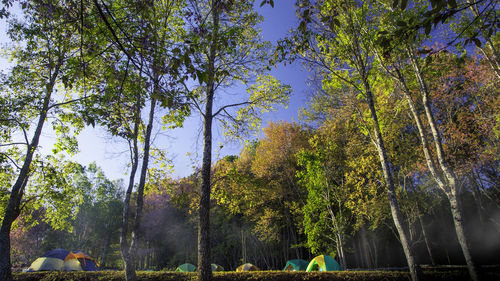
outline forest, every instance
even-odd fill
[[[327,255],[335,258],[342,271],[373,270],[404,270],[412,281],[423,280],[422,267],[462,266],[472,281],[484,280],[483,269],[500,265],[500,92],[500,28],[498,2],[493,0],[370,1],[354,0],[142,0],[1,0],[0,19],[7,25],[1,54],[10,64],[0,72],[0,280],[13,281],[13,273],[25,269],[43,253],[58,248],[83,251],[94,257],[101,270],[124,271],[127,280],[137,280],[137,271],[173,271],[182,263],[196,264],[198,281],[213,280],[212,263],[231,271],[248,262],[263,270],[282,270],[288,260]],[[128,163],[121,180],[111,180],[97,161],[86,166],[73,159],[79,152],[79,134],[88,127],[101,128],[109,138],[126,143]],[[199,138],[200,158],[189,177],[172,177],[175,162],[155,136],[181,127],[194,115],[200,119],[201,130],[185,139]],[[272,74],[276,67],[299,66],[307,71],[307,99],[293,120],[270,120],[266,115],[286,107],[295,90]],[[276,9],[284,2],[294,3],[296,23],[282,39],[272,42],[263,39],[261,9]],[[222,131],[226,142],[241,143],[239,155],[219,155],[213,131]],[[41,146],[41,139],[49,133],[55,141],[51,148]]]

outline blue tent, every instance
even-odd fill
[[[71,253],[74,258],[77,258],[81,265],[83,270],[86,271],[98,271],[99,269],[97,264],[95,260],[86,253],[81,251],[76,251],[78,252],[73,252]]]
[[[55,258],[63,260],[67,257],[70,252],[64,249],[58,248],[45,253],[41,257]]]

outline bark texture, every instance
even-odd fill
[[[398,233],[406,258],[412,280],[417,281],[421,279],[420,269],[416,264],[414,256],[407,233],[403,226],[403,216],[400,210],[398,202],[396,197],[392,174],[379,126],[378,119],[373,100],[373,96],[370,90],[367,90],[366,95],[366,100],[367,100],[374,126],[374,134],[377,148],[386,186],[392,217]],[[366,81],[365,87],[369,87]]]
[[[140,117],[140,98],[138,95],[136,105],[136,109],[132,140],[130,144],[131,154],[131,170],[129,178],[129,182],[124,200],[123,215],[123,219],[120,240],[120,245],[125,268],[126,276],[126,281],[135,281],[137,280],[135,264],[135,251],[130,248],[127,241],[128,228],[130,217],[130,202],[135,180],[135,176],[137,171],[139,158],[138,145],[138,140]]]
[[[431,132],[432,140],[435,146],[437,163],[439,167],[439,172],[437,171],[430,153],[425,136],[425,132],[422,125],[418,125],[419,121],[418,113],[413,107],[412,113],[417,123],[426,161],[433,177],[437,184],[444,192],[447,196],[450,203],[450,207],[458,240],[462,250],[468,269],[471,279],[475,281],[479,281],[480,279],[477,267],[471,255],[470,244],[465,233],[463,218],[463,212],[458,195],[458,181],[453,169],[449,164],[446,158],[445,152],[442,146],[442,141],[440,133],[430,105],[430,93],[424,78],[419,64],[414,51],[411,47],[407,47],[408,54],[417,79],[421,95],[426,118]],[[407,92],[407,99],[410,105],[412,102],[411,98]]]
[[[210,203],[211,181],[212,135],[213,111],[213,104],[215,85],[215,59],[217,51],[217,45],[219,22],[219,10],[216,1],[213,1],[211,14],[214,27],[211,40],[210,51],[208,61],[208,77],[206,87],[206,101],[203,116],[204,120],[203,145],[203,153],[201,173],[201,190],[199,210],[198,239],[198,281],[208,281],[212,280],[211,259],[210,232]]]

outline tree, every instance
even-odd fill
[[[215,183],[213,193],[217,203],[230,213],[240,216],[244,221],[248,221],[253,233],[263,242],[276,249],[279,257],[283,259],[301,258],[304,254],[303,243],[302,209],[306,200],[306,190],[298,181],[296,174],[299,169],[296,154],[301,150],[309,147],[307,140],[309,135],[309,131],[296,123],[280,122],[273,122],[263,129],[265,137],[258,141],[246,145],[238,157],[228,157],[217,162],[214,171]]]
[[[51,116],[59,116],[53,124],[55,130],[61,134],[61,141],[56,147],[56,151],[63,149],[74,152],[76,148],[76,142],[69,129],[66,125],[68,119],[62,116],[61,106],[72,102],[73,98],[70,93],[73,85],[64,82],[78,75],[78,61],[75,54],[79,47],[76,29],[65,26],[66,22],[74,20],[74,15],[61,5],[60,1],[51,1],[42,3],[27,1],[22,4],[25,19],[24,23],[14,22],[10,25],[9,34],[12,40],[18,43],[18,47],[11,53],[16,62],[16,66],[12,69],[11,74],[4,84],[8,95],[2,96],[2,132],[7,132],[4,137],[7,141],[3,147],[9,147],[8,151],[2,153],[2,160],[10,162],[16,175],[7,185],[11,185],[9,201],[5,210],[0,231],[0,280],[12,280],[10,264],[10,240],[9,235],[13,223],[21,212],[24,192],[35,170],[35,164],[41,160],[37,155],[40,137],[47,119]],[[14,132],[21,132],[22,140],[18,141],[12,138]],[[62,93],[55,93],[59,87]],[[76,132],[82,128],[77,126]]]
[[[397,26],[392,34],[385,33],[381,33],[384,41],[388,42],[411,36],[416,33],[419,33],[422,28],[426,35],[428,35],[439,26],[445,26],[449,24],[455,33],[451,39],[447,38],[446,45],[441,49],[446,49],[452,46],[462,49],[473,43],[480,51],[495,74],[497,79],[500,79],[500,56],[498,48],[498,17],[496,13],[497,6],[495,1],[487,0],[472,1],[468,0],[463,1],[447,0],[430,1],[430,8],[423,10],[415,17],[410,17],[398,22]],[[410,11],[416,7],[428,6],[427,2],[416,2],[416,5],[408,5],[408,1],[394,1],[391,6],[387,2],[386,7],[391,7],[391,10],[398,12],[408,10]]]
[[[427,35],[414,33],[411,35],[401,36],[400,41],[404,44],[386,46],[387,41],[382,37],[380,44],[384,48],[375,51],[382,67],[397,83],[409,106],[413,118],[418,130],[422,149],[429,172],[438,186],[446,195],[449,201],[457,235],[472,279],[479,280],[477,269],[470,252],[470,242],[466,237],[463,223],[464,215],[459,197],[458,177],[455,169],[450,161],[450,156],[444,150],[443,133],[439,128],[436,113],[432,110],[431,89],[428,83],[443,73],[434,73],[427,67],[437,63],[433,57],[444,56],[440,54],[430,56],[424,61],[417,50]],[[404,11],[387,11],[381,18],[381,22],[385,23],[383,33],[385,34],[391,30],[397,30],[401,24],[415,20],[425,7],[418,6],[412,10]],[[414,97],[416,91],[421,97],[421,104],[416,103]],[[419,106],[423,106],[424,116],[420,116]],[[446,85],[454,83],[450,81],[442,81]],[[422,50],[422,55],[431,51]],[[415,88],[410,85],[414,83],[418,84]],[[446,64],[446,69],[452,64]],[[422,121],[427,120],[427,125]],[[434,145],[434,151],[430,150]],[[460,63],[458,59],[455,63]],[[427,135],[431,136],[430,140]]]
[[[298,171],[298,176],[303,184],[307,187],[308,192],[307,203],[304,207],[304,222],[305,232],[308,238],[308,244],[311,250],[314,254],[325,253],[336,253],[340,261],[341,268],[345,270],[347,268],[345,251],[346,237],[348,232],[348,228],[350,217],[349,210],[345,205],[347,197],[350,193],[346,191],[344,184],[343,175],[342,150],[343,146],[340,139],[340,146],[334,140],[325,142],[316,134],[310,141],[312,149],[309,151],[303,150],[297,155],[299,164],[306,168],[302,171]]]
[[[360,111],[367,112],[362,100],[353,99],[352,94],[353,90],[346,87],[344,89],[332,88],[317,79],[312,81],[313,89],[312,96],[306,109],[302,110],[302,116],[307,122],[315,125],[314,136],[310,139],[311,149],[302,151],[298,156],[303,169],[298,172],[302,182],[309,189],[308,200],[304,213],[304,222],[308,236],[308,243],[313,250],[331,249],[327,251],[338,253],[341,263],[347,251],[348,247],[352,247],[351,241],[361,237],[365,242],[367,226],[372,230],[383,229],[390,214],[386,206],[387,202],[384,191],[383,180],[375,147],[371,145],[365,115],[359,115]],[[414,164],[416,157],[411,153],[414,136],[406,130],[400,129],[407,126],[408,121],[394,96],[386,89],[387,85],[376,83],[373,87],[377,97],[376,101],[384,135],[393,168],[397,175],[408,173],[406,160]],[[367,243],[363,243],[358,252],[368,252]],[[371,267],[368,257],[363,266]],[[339,245],[346,248],[342,252]],[[363,260],[363,256],[355,260]],[[371,261],[375,264],[375,258]]]
[[[95,6],[109,34],[109,40],[118,46],[116,64],[117,68],[112,68],[111,72],[106,74],[108,79],[105,83],[110,95],[100,99],[100,108],[94,109],[94,117],[85,113],[88,120],[94,121],[99,114],[112,115],[113,119],[101,121],[112,133],[123,137],[128,141],[131,154],[131,171],[125,197],[121,238],[122,255],[124,260],[127,280],[136,280],[136,255],[143,205],[144,190],[146,182],[151,146],[152,131],[157,104],[170,111],[163,116],[166,121],[180,127],[185,116],[190,115],[187,107],[178,102],[180,81],[187,79],[181,70],[181,50],[176,46],[183,35],[182,8],[183,3],[176,1],[166,1],[155,3],[116,1],[111,3],[111,8],[104,2],[93,1]],[[139,141],[143,141],[142,162],[137,188],[136,209],[134,217],[130,242],[127,241],[130,213],[130,202],[139,163]],[[149,100],[149,114],[144,126],[141,115],[147,100]],[[132,109],[132,115],[122,109],[124,102],[129,104]],[[113,73],[119,73],[121,77],[118,81],[112,78]],[[114,112],[107,111],[111,102]],[[126,57],[126,62],[121,58],[122,54]],[[123,35],[125,39],[121,39],[117,34]]]
[[[290,89],[282,85],[275,79],[264,72],[268,69],[267,60],[268,43],[261,40],[257,26],[262,19],[253,9],[253,1],[235,1],[213,0],[206,3],[192,2],[188,14],[193,27],[190,34],[190,40],[194,49],[192,61],[195,65],[194,77],[199,81],[198,87],[190,92],[196,93],[189,100],[202,116],[203,124],[203,151],[201,171],[201,187],[199,215],[198,262],[199,280],[204,281],[211,280],[209,228],[212,152],[212,127],[214,119],[223,119],[223,126],[231,132],[233,137],[238,135],[250,126],[257,127],[259,120],[258,110],[265,112],[273,109],[273,104],[284,102]],[[247,88],[248,96],[239,95],[242,100],[231,103],[214,104],[223,88],[235,85],[236,82]],[[231,112],[231,108],[240,107],[236,115]]]
[[[106,262],[112,243],[117,240],[120,226],[121,212],[123,208],[123,195],[121,182],[112,181],[107,178],[101,168],[92,162],[82,173],[77,182],[78,187],[85,192],[84,199],[74,223],[72,236],[71,238],[73,247],[77,249],[84,249],[92,255],[98,258],[101,268],[106,267]]]
[[[407,233],[403,226],[403,219],[396,196],[392,170],[383,139],[372,90],[374,80],[372,73],[374,53],[370,51],[368,37],[375,36],[373,17],[375,13],[368,2],[353,3],[345,1],[328,1],[321,3],[306,1],[300,1],[298,10],[301,20],[296,37],[299,47],[295,49],[314,67],[319,69],[323,73],[324,81],[333,85],[349,85],[357,91],[358,97],[365,100],[369,109],[371,137],[378,153],[386,187],[393,220],[399,235],[413,280],[419,280],[419,268],[415,263],[414,256]]]

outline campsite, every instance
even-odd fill
[[[45,0],[0,0],[0,281],[177,280],[218,281],[429,280],[500,280],[500,5],[496,0]]]

